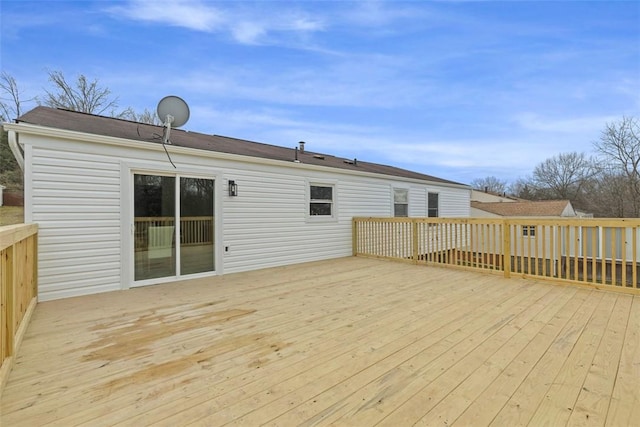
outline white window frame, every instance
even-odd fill
[[[430,210],[429,199],[430,194],[434,194],[438,196],[437,209],[436,215],[432,218],[436,218],[440,217],[441,208],[440,197],[440,192],[427,190],[426,201],[426,216],[428,217],[432,217],[428,214],[430,214]]]
[[[522,233],[523,237],[527,237],[534,238],[536,237],[536,226],[534,225],[522,225]]]
[[[410,193],[410,189],[407,187],[392,187],[391,213],[393,217],[409,217]],[[407,199],[406,203],[396,203],[396,198],[395,200],[396,191],[406,191]],[[406,205],[406,216],[400,216],[396,215],[396,205]]]
[[[313,180],[306,180],[306,217],[308,222],[330,222],[337,221],[338,217],[337,212],[338,212],[337,193],[337,182],[333,181],[321,180],[317,181]],[[310,208],[313,201],[311,198],[311,186],[328,187],[332,188],[332,198],[329,202],[331,203],[331,215],[311,215]],[[318,199],[318,202],[326,202],[328,201]]]

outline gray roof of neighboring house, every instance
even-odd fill
[[[495,215],[519,217],[524,216],[547,217],[557,217],[561,216],[566,208],[570,203],[570,200],[550,200],[546,201],[527,201],[505,202],[483,202],[471,201],[471,207],[495,214]]]
[[[149,142],[161,143],[163,127],[120,119],[40,106],[22,115],[17,122],[86,133]],[[222,136],[204,134],[176,129],[172,129],[170,139],[172,145],[239,155],[291,162],[295,160],[295,148],[289,148]],[[467,185],[448,180],[395,167],[357,160],[355,165],[353,159],[347,159],[305,150],[304,153],[298,152],[298,158],[301,163],[342,169],[380,174],[463,186]]]

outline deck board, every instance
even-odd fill
[[[344,258],[41,303],[36,309],[4,391],[0,408],[0,424],[16,426],[49,425],[133,426],[146,425],[408,425],[625,425],[638,418],[640,341],[640,297],[479,273],[360,258]]]

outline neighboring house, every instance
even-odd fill
[[[470,188],[462,184],[398,168],[311,152],[301,147],[289,148],[172,129],[166,154],[162,142],[163,127],[39,106],[4,128],[9,132],[10,144],[22,146],[24,151],[25,222],[39,223],[39,299],[46,300],[109,291],[196,277],[202,277],[346,256],[352,253],[352,216],[417,216],[468,217],[470,212]]]
[[[474,217],[576,217],[578,216],[570,201],[566,200],[547,200],[543,201],[531,201],[489,202],[471,201],[471,216]]]
[[[575,209],[576,215],[580,218],[594,218],[594,217],[593,213],[586,212],[581,210]]]
[[[500,194],[488,191],[482,191],[473,189],[471,193],[471,201],[486,202],[513,202],[517,201],[522,200],[511,196],[506,195],[506,193]]]
[[[537,219],[543,218],[578,217],[569,200],[524,201],[520,199],[520,201],[502,202],[485,202],[471,201],[471,216],[483,218],[498,218],[502,217],[511,218],[518,218],[529,217]],[[529,224],[523,224],[519,226],[517,235],[512,236],[512,247],[517,249],[514,253],[521,255],[528,256],[529,251],[535,251],[536,247],[541,251],[546,248],[546,253],[550,253],[551,247],[551,240],[542,241],[536,238],[540,231],[536,232],[535,221],[533,221]],[[487,244],[487,242],[480,241],[475,244]]]
[[[633,242],[637,241],[635,251],[640,253],[640,234],[635,240],[631,229],[627,230],[627,234],[624,239],[620,236],[621,230],[605,226],[568,226],[566,234],[549,236],[540,240],[540,234],[543,230],[534,226],[535,219],[560,218],[593,218],[592,214],[574,209],[569,200],[525,201],[519,199],[518,201],[504,202],[485,202],[471,201],[471,217],[497,218],[501,217],[516,219],[520,222],[517,235],[512,236],[512,247],[518,248],[515,253],[526,256],[537,248],[540,252],[550,253],[555,249],[552,242],[560,242],[561,254],[566,255],[611,259],[611,258],[632,260],[633,256]],[[566,241],[573,242],[576,235],[580,236],[580,245],[576,247],[567,247]],[[480,241],[475,243],[474,249],[487,242]],[[531,217],[533,221],[529,224],[522,219]],[[614,240],[617,244],[611,245]]]

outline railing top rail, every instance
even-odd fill
[[[496,224],[500,223],[518,225],[552,225],[596,227],[640,227],[640,218],[587,218],[565,217],[502,217],[498,218],[480,217],[455,217],[451,218],[439,217],[435,218],[415,217],[354,217],[353,220],[357,222],[380,222],[403,223],[428,223],[437,224],[441,223],[468,224]]]
[[[28,237],[37,233],[38,229],[38,224],[17,224],[13,225],[4,226],[0,227],[0,250],[3,250]]]
[[[442,217],[354,217],[353,220],[359,222],[365,221],[374,222],[388,222],[409,223],[413,222],[436,223],[467,223],[472,221],[485,223],[487,222],[494,223],[503,222],[503,218],[480,218],[458,217],[452,217],[448,218]]]
[[[143,222],[164,221],[172,221],[176,218],[171,216],[164,217],[134,217],[135,222]],[[215,217],[210,215],[209,216],[205,215],[203,216],[182,216],[180,220],[184,221],[202,220],[203,218],[210,219]]]

